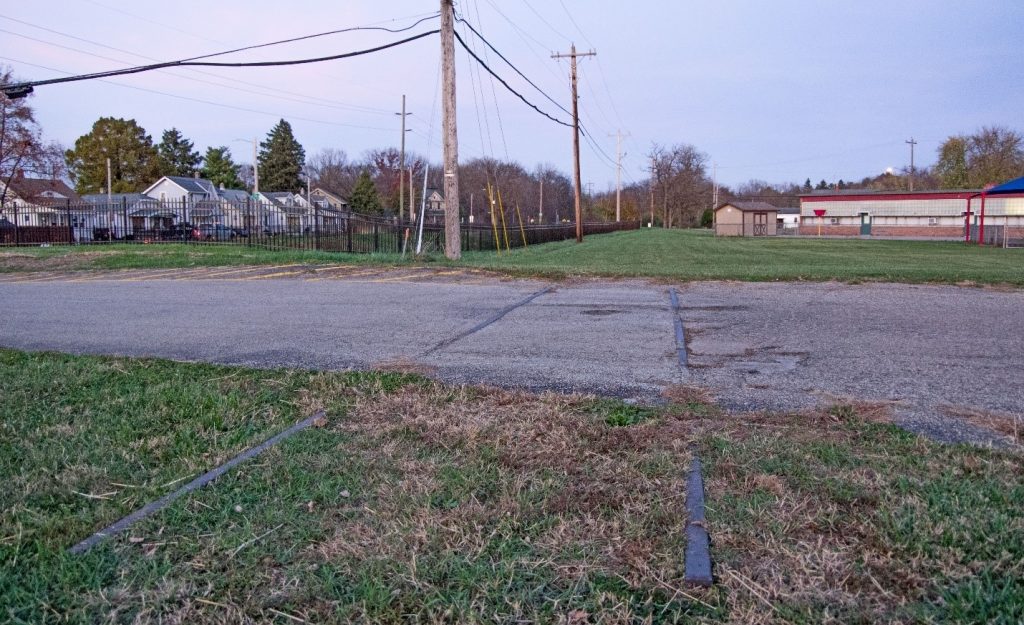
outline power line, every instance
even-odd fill
[[[165,70],[155,70],[156,72],[183,79],[247,93],[303,104],[363,113],[378,113],[374,109],[340,104],[313,102],[298,98],[284,95],[262,93],[262,92],[195,77],[178,74]],[[65,45],[6,30],[0,28],[1,32],[38,42],[47,45],[106,60],[131,66],[130,62]],[[195,70],[191,70],[203,74],[219,78],[216,74]],[[135,53],[124,51],[129,54]]]
[[[147,65],[117,70],[80,75],[74,75],[63,78],[26,82],[13,85],[3,85],[4,88],[15,89],[22,89],[40,86],[134,74],[166,68],[199,66],[210,67],[258,67],[291,66],[337,60],[365,55],[395,47],[421,39],[439,33],[439,30],[432,30],[397,41],[367,49],[329,56],[280,61],[238,62],[233,63],[181,60]]]
[[[291,115],[283,115],[276,113],[190,97],[137,86],[124,84],[103,79],[96,79],[100,82],[120,87],[209,105],[246,112],[266,115],[279,118],[286,117],[291,119],[333,126],[370,130],[392,132],[391,128],[374,127],[328,121]],[[1,59],[11,62],[65,74],[72,74],[71,72],[4,56],[0,56]]]
[[[299,95],[300,99],[278,95],[278,88],[188,67],[188,71],[222,80],[263,89],[272,93],[261,95],[299,102],[303,100],[311,100],[318,101],[344,109],[390,116],[391,112],[383,109],[350,104],[330,99],[307,95]],[[159,59],[142,54],[43,26],[1,14],[0,18],[18,23],[33,28],[92,45],[152,61],[159,62]],[[70,50],[110,60],[115,60],[84,51],[39,39],[33,40],[55,46],[60,46]],[[325,106],[316,102],[307,102],[317,106]],[[117,60],[119,62],[132,66],[129,62]],[[10,33],[23,37],[30,37],[17,33]],[[221,84],[225,88],[239,88]],[[185,77],[179,75],[179,77],[195,80],[197,79]],[[258,93],[250,91],[238,89],[252,93]]]
[[[528,100],[520,93],[514,89],[503,79],[497,74],[478,56],[473,52],[457,32],[455,32],[455,38],[460,44],[470,55],[475,60],[505,87],[509,91],[538,113],[554,122],[567,127],[572,127],[572,125],[556,118],[545,112]]]
[[[546,98],[565,113],[571,115],[571,112],[561,105],[522,72],[507,58],[500,52],[479,32],[466,20],[460,17],[458,20],[467,26],[479,39],[520,76],[539,92]]]

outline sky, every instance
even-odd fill
[[[544,92],[536,91],[490,51],[484,60],[534,105],[566,122],[570,105],[568,61],[551,59],[552,52],[567,52],[571,44],[598,54],[580,60],[580,106],[583,128],[582,179],[598,192],[615,185],[616,132],[623,132],[623,183],[644,180],[651,144],[690,143],[708,155],[722,184],[735,185],[754,178],[774,183],[862,178],[909,165],[911,136],[917,141],[916,166],[930,165],[943,138],[994,124],[1024,130],[1024,51],[1019,42],[1024,6],[1020,0],[862,0],[855,2],[808,0],[456,0],[456,10]],[[440,162],[439,38],[435,36],[360,58],[283,68],[179,69],[39,88],[30,101],[47,138],[71,146],[101,115],[136,119],[157,142],[163,129],[177,127],[199,147],[228,145],[239,162],[251,161],[252,146],[238,139],[263,138],[280,117],[290,121],[308,156],[324,148],[342,149],[353,159],[373,148],[399,146],[401,95],[408,96],[408,149]],[[402,27],[436,11],[438,1],[236,0],[163,2],[132,0],[37,0],[0,6],[0,62],[12,66],[19,77],[34,80],[187,57],[352,26]],[[514,159],[530,169],[542,163],[572,172],[572,131],[541,116],[495,82],[456,43],[459,157],[490,156]],[[436,19],[400,35],[376,31],[340,34],[223,57],[243,61],[294,59],[328,55],[372,47],[437,27]]]

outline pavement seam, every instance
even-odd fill
[[[705,493],[700,459],[695,455],[691,464],[691,470],[687,480],[687,488],[686,499],[687,515],[684,582],[694,586],[710,587],[713,583],[710,549],[710,538],[706,527],[705,506]]]
[[[542,289],[521,300],[503,308],[488,318],[469,329],[460,333],[441,342],[421,354],[421,357],[428,356],[495,323],[514,310],[528,304],[537,298],[552,291],[554,288],[549,286]]]
[[[673,286],[669,291],[670,298],[673,315],[678,362],[680,367],[684,373],[688,372],[688,368],[687,351],[685,337],[685,331],[681,316],[681,310],[678,295],[675,288]]]
[[[69,548],[70,554],[81,554],[107,538],[126,529],[136,522],[145,518],[162,509],[177,499],[212,482],[235,466],[262,453],[283,440],[325,418],[325,411],[320,411],[315,414],[268,439],[259,445],[249,449],[221,465],[196,478],[180,488],[144,506]]]

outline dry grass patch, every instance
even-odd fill
[[[706,465],[710,530],[719,581],[728,591],[729,618],[735,622],[916,622],[933,620],[959,622],[1012,622],[1024,614],[1024,588],[1017,566],[1024,554],[1024,464],[1018,456],[960,446],[942,446],[891,427],[888,406],[873,404],[841,404],[828,410],[802,414],[759,414],[698,425],[704,433],[701,453]]]
[[[1000,434],[1010,443],[1016,446],[1024,445],[1024,415],[1003,413],[960,406],[942,406],[943,412],[949,416],[960,419],[972,424]]]

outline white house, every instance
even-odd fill
[[[93,223],[91,206],[84,204],[82,198],[63,181],[49,179],[27,178],[22,175],[16,175],[7,186],[0,182],[0,190],[4,191],[3,204],[0,208],[0,218],[20,227],[70,227],[76,240],[84,241],[91,240]]]

